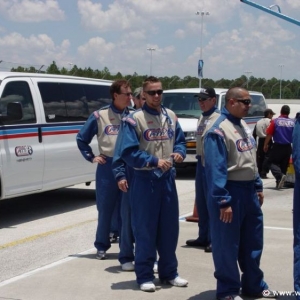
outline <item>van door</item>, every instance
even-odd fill
[[[39,130],[37,119],[37,112],[31,91],[32,90],[32,84],[30,80],[26,78],[10,78],[2,81],[0,87],[0,144],[1,166],[0,172],[2,189],[1,196],[2,199],[9,197],[20,195],[27,192],[37,191],[42,188],[44,164],[44,149],[43,144],[39,142]]]

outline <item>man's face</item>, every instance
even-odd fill
[[[115,105],[117,109],[122,110],[131,105],[132,92],[130,87],[121,86],[120,93],[115,93],[114,96],[114,105]]]
[[[147,105],[151,108],[158,110],[160,110],[160,108],[162,100],[162,86],[161,82],[156,82],[154,83],[148,83],[143,92],[142,95],[145,97]]]
[[[133,97],[134,105],[135,103],[135,108],[138,109],[142,107],[146,100],[147,99],[143,96],[143,92],[141,90],[141,93],[137,96],[139,97]]]
[[[229,99],[228,105],[227,107],[230,113],[234,116],[238,118],[242,118],[246,116],[247,116],[249,110],[251,106],[251,99],[248,91],[242,91],[240,92],[240,96],[236,98],[233,98]]]
[[[207,112],[208,111],[214,107],[216,103],[216,97],[209,98],[205,99],[199,97],[198,99],[200,108],[203,112]]]

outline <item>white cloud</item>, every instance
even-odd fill
[[[116,2],[109,5],[109,9],[103,12],[101,3],[94,3],[89,0],[78,0],[78,9],[81,16],[81,22],[86,28],[93,29],[108,31],[109,30],[122,30],[131,28],[137,22],[139,18],[135,12],[130,8]]]
[[[55,0],[44,0],[46,1],[38,0],[0,0],[0,13],[6,18],[11,20],[15,22],[31,22],[54,21],[63,20],[65,17],[64,13],[59,7],[59,3]]]
[[[69,40],[64,40],[60,45],[56,45],[50,37],[44,34],[36,35],[32,35],[28,38],[23,37],[21,34],[15,32],[0,38],[1,60],[16,63],[30,64],[32,65],[39,64],[43,64],[48,65],[53,61],[62,62],[67,60],[67,55],[70,45]]]
[[[175,37],[182,39],[186,36],[186,34],[184,30],[180,29],[179,29],[175,31]]]

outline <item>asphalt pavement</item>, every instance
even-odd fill
[[[197,237],[197,223],[180,221],[180,232],[177,253],[179,264],[179,275],[189,281],[188,287],[182,288],[161,284],[156,278],[157,291],[150,293],[140,291],[135,279],[135,273],[122,271],[117,259],[118,253],[118,245],[114,243],[108,253],[108,258],[104,260],[95,260],[95,249],[89,249],[83,253],[72,253],[64,259],[10,279],[0,282],[0,299],[29,300],[61,300],[128,299],[132,300],[149,299],[160,299],[164,300],[173,299],[199,299],[204,300],[215,299],[216,281],[213,274],[214,268],[211,253],[205,253],[202,249],[185,246],[185,240]],[[264,216],[264,250],[261,262],[261,267],[264,272],[265,279],[271,289],[283,293],[293,291],[293,256],[292,241],[293,237],[292,224],[292,199],[293,189],[289,188],[281,190],[275,190],[274,179],[264,179],[265,195],[265,202],[263,206]],[[294,299],[293,296],[282,295],[278,299]]]

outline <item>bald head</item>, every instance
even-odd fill
[[[229,113],[238,118],[241,118],[246,117],[251,106],[251,99],[249,93],[246,89],[238,87],[235,87],[228,90],[225,96],[225,99],[226,103],[225,104],[226,108],[229,112]]]
[[[230,89],[229,89],[226,94],[225,96],[226,104],[228,103],[228,100],[232,98],[237,99],[242,98],[243,93],[247,93],[249,92],[245,89],[240,87],[234,87]]]

